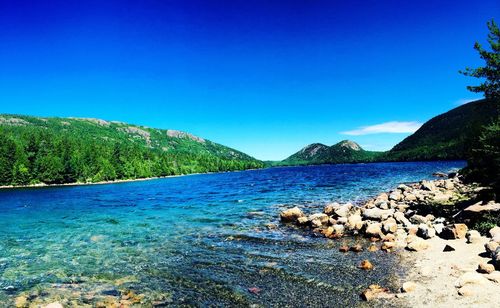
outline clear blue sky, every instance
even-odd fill
[[[243,1],[236,0],[218,1],[12,1],[0,0],[0,113],[15,113],[45,116],[77,116],[117,120],[154,127],[184,130],[246,152],[260,159],[282,159],[309,143],[320,142],[330,145],[346,138],[356,141],[369,150],[387,150],[405,137],[421,123],[466,101],[480,96],[467,92],[465,86],[476,81],[458,74],[463,67],[480,65],[481,61],[472,47],[475,40],[484,42],[487,34],[486,21],[495,18],[500,21],[500,2],[494,1]]]

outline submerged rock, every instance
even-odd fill
[[[385,243],[384,241],[381,247],[381,249],[387,252],[389,252],[397,245],[395,244],[397,243],[393,242],[386,241]]]
[[[344,252],[345,253],[349,251],[351,249],[347,246],[341,246],[339,249],[340,252]]]
[[[28,298],[26,296],[22,295],[23,296],[18,296],[15,300],[15,306],[19,308],[24,307],[28,307]]]
[[[381,287],[381,286],[374,284],[368,287],[361,295],[362,299],[366,301],[370,301],[376,299],[389,299],[394,297],[394,294],[390,293],[389,289]]]
[[[323,234],[328,238],[337,238],[342,237],[342,236],[344,232],[344,227],[345,226],[336,224],[336,225],[331,226],[324,230]]]
[[[259,295],[262,290],[260,288],[256,287],[251,287],[247,289],[249,290],[248,291],[253,294],[258,295]]]
[[[367,270],[372,270],[373,268],[373,267],[372,263],[368,260],[364,260],[360,263],[359,267],[360,269]]]
[[[356,252],[360,252],[363,251],[363,247],[359,244],[355,245],[350,247],[350,251]]]
[[[63,308],[63,305],[61,303],[57,302],[52,302],[54,303],[51,303],[42,307],[43,308]]]
[[[309,223],[310,222],[308,217],[304,216],[303,217],[299,217],[297,220],[297,224],[301,225],[305,225]]]

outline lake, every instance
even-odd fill
[[[343,254],[338,251],[339,246],[349,241],[364,241],[352,238],[333,240],[315,237],[304,231],[280,224],[279,211],[297,205],[307,212],[318,211],[328,202],[361,202],[400,183],[431,179],[433,172],[447,172],[465,166],[465,161],[443,162],[384,163],[275,168],[228,173],[197,175],[116,184],[0,190],[0,302],[9,307],[20,294],[37,303],[56,301],[78,306],[93,305],[102,301],[129,297],[146,305],[183,306],[348,306],[360,304],[359,294],[370,284],[375,283],[395,288],[398,277],[403,274],[397,254],[389,254],[381,251]],[[376,267],[369,272],[356,269],[359,262],[368,257]]]

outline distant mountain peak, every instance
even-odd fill
[[[343,140],[338,143],[337,142],[337,146],[344,148],[350,149],[355,151],[359,151],[363,150],[359,144],[353,141],[349,140]]]
[[[382,153],[370,151],[366,151],[356,142],[349,140],[343,140],[333,145],[329,146],[319,143],[313,143],[303,148],[299,151],[279,163],[283,165],[302,165],[313,164],[336,163],[344,163],[367,162],[375,160]]]
[[[316,154],[320,152],[328,149],[328,146],[325,145],[320,143],[313,143],[301,149],[299,153],[303,154],[304,157],[312,157],[316,155]]]

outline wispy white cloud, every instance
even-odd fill
[[[480,99],[481,98],[463,98],[461,99],[460,99],[454,102],[453,105],[458,106],[463,105],[470,102]]]
[[[363,126],[357,129],[341,132],[341,134],[347,135],[351,135],[355,136],[372,134],[389,133],[412,133],[422,126],[422,123],[414,121],[407,122],[393,121],[383,123],[369,126]]]

